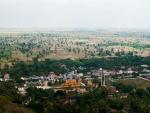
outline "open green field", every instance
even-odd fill
[[[125,80],[120,80],[118,81],[126,85],[130,85],[138,88],[145,88],[150,87],[150,82],[139,78],[135,79],[131,79]]]

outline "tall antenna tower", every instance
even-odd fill
[[[99,69],[100,73],[101,81],[101,86],[106,86],[105,77],[104,72],[103,74],[103,69],[101,68]]]

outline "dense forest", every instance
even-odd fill
[[[116,57],[106,58],[97,58],[81,59],[73,60],[69,59],[61,60],[54,60],[48,59],[44,61],[38,61],[36,58],[29,62],[23,62],[19,61],[15,63],[13,67],[6,66],[0,70],[1,74],[8,73],[12,74],[11,75],[11,77],[25,76],[36,75],[43,75],[47,74],[52,71],[56,73],[56,74],[65,73],[69,71],[77,69],[80,73],[81,72],[85,73],[93,69],[103,68],[110,69],[119,69],[123,66],[126,68],[134,66],[135,68],[135,66],[139,67],[139,66],[144,64],[146,65],[150,65],[150,57],[143,57],[137,56],[127,55],[125,56]]]

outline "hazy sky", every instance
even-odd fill
[[[150,0],[0,0],[0,27],[17,27],[22,28],[26,27],[26,28],[30,27],[47,28],[95,28],[93,27],[100,28],[109,28],[107,27],[116,28],[150,28]]]

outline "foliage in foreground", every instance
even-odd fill
[[[77,92],[64,93],[66,92],[60,91],[55,92],[51,89],[43,90],[42,89],[30,88],[27,89],[28,95],[27,93],[26,99],[17,94],[15,87],[12,82],[0,82],[0,91],[2,91],[2,93],[0,93],[0,113],[34,113],[32,112],[39,113],[78,113],[111,113],[112,111],[116,111],[116,113],[125,113],[123,112],[132,113],[149,113],[150,107],[150,88],[144,89],[133,88],[135,89],[128,88],[131,90],[123,90],[119,93],[118,94],[114,94],[111,98],[109,98],[109,94],[107,88],[103,87],[98,88],[82,94],[78,94]],[[129,94],[127,98],[121,98],[121,95],[125,93]],[[122,86],[117,88],[119,89],[119,90],[127,87],[127,86],[120,84],[118,84]],[[22,103],[26,102],[24,101],[28,102],[28,105],[26,106]],[[9,89],[8,86],[12,86]],[[33,111],[31,111],[32,108]]]

